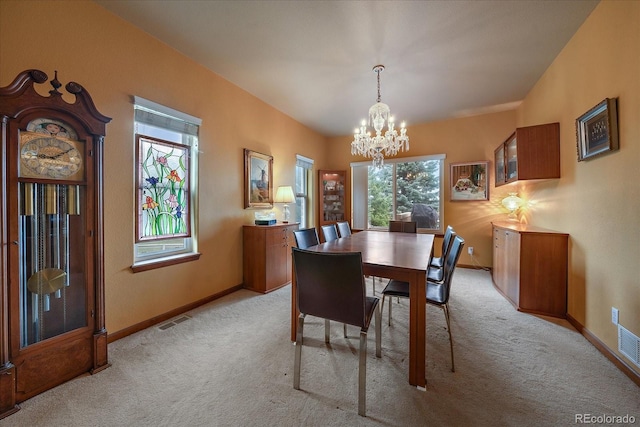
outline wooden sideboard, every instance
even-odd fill
[[[498,291],[520,311],[557,317],[566,318],[567,304],[568,239],[568,234],[523,224],[507,222],[495,222],[493,226],[493,282]]]
[[[266,293],[284,286],[291,282],[292,266],[291,248],[294,244],[293,231],[298,229],[298,223],[280,223],[270,226],[243,225],[243,287],[262,293]]]

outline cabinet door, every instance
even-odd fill
[[[293,266],[292,261],[292,249],[291,249],[294,245],[295,240],[292,232],[298,229],[298,225],[294,225],[286,228],[285,238],[286,264],[286,268],[285,275],[286,273],[286,278],[285,282],[287,283],[291,282],[292,278],[292,270]]]
[[[506,182],[510,182],[518,180],[518,154],[517,139],[515,133],[505,144],[506,170]]]
[[[287,255],[286,244],[287,227],[280,227],[266,230],[266,277],[265,290],[267,291],[280,286],[287,282]]]
[[[501,144],[494,152],[495,177],[495,186],[501,185],[505,183],[505,155],[504,144]]]
[[[502,285],[501,276],[504,270],[504,265],[502,245],[503,235],[500,229],[493,227],[493,268],[492,273],[494,284],[500,289],[502,289]]]
[[[504,233],[504,241],[503,252],[505,259],[505,292],[508,298],[517,306],[519,305],[520,281],[520,234],[517,232],[506,230]]]
[[[541,179],[560,178],[560,158],[559,123],[550,123],[542,125],[532,126],[517,129],[517,138],[518,142],[517,149],[518,154],[517,175],[517,179],[521,180],[526,179]]]
[[[320,226],[340,221],[344,221],[347,217],[345,210],[346,178],[346,171],[319,171],[319,190]]]

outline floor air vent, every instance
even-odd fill
[[[640,338],[636,336],[631,332],[626,329],[622,326],[618,324],[618,350],[624,355],[632,361],[636,366],[640,367]]]
[[[160,330],[165,330],[185,321],[190,319],[190,316],[184,315],[169,322],[160,326],[159,327]]]

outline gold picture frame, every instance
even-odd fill
[[[248,149],[244,149],[244,170],[245,174],[244,185],[244,208],[263,209],[269,209],[273,207],[273,156],[262,154]]]
[[[597,156],[619,149],[617,111],[617,98],[606,98],[577,119],[576,120],[577,152],[579,162]]]

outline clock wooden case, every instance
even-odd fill
[[[40,70],[26,70],[18,75],[9,86],[0,88],[0,116],[2,120],[2,154],[0,189],[1,198],[0,219],[2,223],[0,257],[0,418],[8,416],[19,409],[19,403],[86,372],[94,373],[108,367],[104,304],[103,229],[103,148],[106,125],[111,119],[98,112],[89,93],[79,84],[70,81],[64,89],[76,98],[72,104],[64,100],[56,73],[47,97],[35,91],[35,84],[45,84],[49,77]]]

